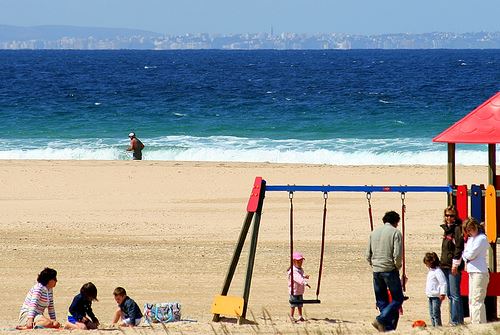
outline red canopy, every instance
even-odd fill
[[[500,143],[500,92],[497,93],[467,115],[463,118],[434,138],[432,142],[460,143],[491,144]]]

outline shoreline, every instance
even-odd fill
[[[316,167],[330,167],[334,168],[351,167],[361,167],[365,168],[370,167],[380,167],[395,168],[399,167],[436,168],[446,168],[447,164],[435,164],[431,165],[421,164],[399,164],[383,165],[371,164],[361,165],[357,164],[339,165],[323,163],[284,163],[266,162],[212,161],[177,160],[152,160],[144,159],[139,161],[135,161],[131,159],[123,160],[109,159],[26,159],[0,159],[0,165],[7,163],[46,163],[69,163],[71,162],[89,164],[94,163],[110,163],[119,164],[123,163],[146,164],[150,163],[159,164],[197,164],[216,165],[223,164],[256,166],[265,165],[270,166],[272,165]],[[466,168],[477,168],[486,167],[486,164],[469,165],[456,163],[456,166]]]

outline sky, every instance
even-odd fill
[[[415,33],[438,32],[479,32],[483,31],[496,32],[500,31],[500,0],[245,0],[49,0],[0,0],[0,25],[32,26],[41,25],[62,25],[140,29],[169,34],[200,33],[245,33],[268,32],[273,28],[274,32],[319,33],[337,32],[355,34]]]

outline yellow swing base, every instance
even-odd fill
[[[219,315],[225,315],[234,316],[238,318],[241,318],[243,311],[244,304],[244,300],[242,297],[234,296],[229,296],[217,295],[214,299],[211,310],[212,314]]]

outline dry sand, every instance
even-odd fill
[[[290,322],[286,279],[289,249],[288,196],[285,192],[268,192],[265,200],[247,318],[256,320],[257,326],[239,326],[232,323],[211,323],[210,307],[213,297],[220,292],[230,259],[244,219],[247,202],[255,176],[262,176],[271,185],[289,184],[308,185],[446,185],[446,167],[411,166],[403,167],[252,164],[229,163],[89,161],[1,161],[0,173],[2,221],[0,233],[2,237],[0,278],[2,297],[0,324],[5,333],[16,325],[19,309],[27,292],[41,269],[47,266],[57,269],[59,282],[54,291],[57,317],[65,322],[68,305],[83,283],[91,280],[98,288],[99,302],[94,303],[94,311],[103,324],[109,323],[116,306],[111,293],[116,286],[123,286],[141,306],[146,302],[178,301],[182,303],[182,317],[192,321],[167,325],[167,330],[156,328],[155,332],[194,334],[255,333],[302,333],[364,334],[377,333],[370,324],[376,315],[370,269],[363,257],[369,232],[366,196],[362,193],[332,193],[329,198],[325,261],[319,305],[306,305],[305,312],[309,322],[295,325]],[[409,301],[405,303],[399,333],[410,333],[412,320],[423,319],[429,322],[427,301],[424,293],[426,270],[421,260],[425,252],[440,250],[442,211],[446,204],[446,195],[414,193],[406,195],[407,265]],[[321,237],[322,193],[296,193],[294,198],[295,212],[295,245],[306,257],[304,268],[312,277],[313,289],[306,292],[306,298],[314,298]],[[401,210],[401,199],[398,193],[374,193],[372,199],[375,223],[379,225],[385,210]],[[487,183],[487,167],[458,167],[457,181],[461,184]],[[229,294],[242,295],[247,244]],[[500,332],[498,323],[480,327],[467,327],[457,332],[467,333],[481,330],[493,334]],[[442,309],[444,323],[448,323],[448,305],[446,300]],[[457,329],[444,327],[439,333],[456,333]],[[272,319],[263,316],[266,310]],[[139,332],[153,332],[141,328]]]

